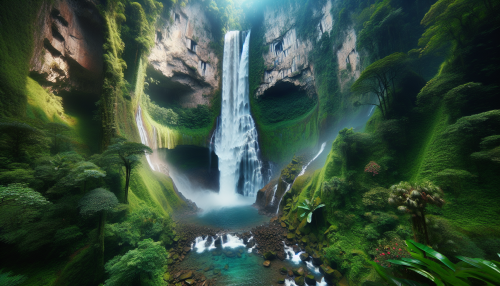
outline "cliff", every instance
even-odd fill
[[[213,36],[210,23],[200,3],[193,2],[183,7],[177,6],[170,11],[169,18],[163,19],[164,24],[156,30],[155,45],[148,56],[148,60],[153,69],[159,73],[156,78],[168,87],[163,92],[159,92],[158,97],[175,97],[178,104],[185,108],[195,108],[198,104],[209,105],[211,96],[215,90],[219,89],[220,78],[219,73],[219,59],[217,53],[209,46],[217,41]]]
[[[104,42],[103,27],[104,22],[93,0],[80,1],[74,0],[57,0],[55,1],[45,1],[38,13],[36,21],[37,28],[34,34],[34,50],[30,65],[30,75],[44,85],[49,86],[56,92],[63,90],[68,91],[73,89],[83,92],[99,93],[102,85],[103,62],[102,57],[103,53],[102,46]]]

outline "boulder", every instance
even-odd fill
[[[215,247],[218,248],[222,248],[222,239],[220,236],[216,238],[214,244]]]
[[[301,253],[299,257],[300,257],[301,261],[306,262],[304,261],[309,261],[310,259],[309,254],[306,252],[302,252],[304,253]]]
[[[214,269],[213,272],[214,275],[219,275],[221,272],[221,270],[219,269]]]
[[[192,271],[188,271],[190,272],[187,272],[181,275],[178,279],[181,281],[192,278],[193,276],[193,275]]]
[[[280,274],[285,275],[287,274],[288,270],[284,267],[283,266],[280,270]]]
[[[300,277],[296,277],[294,280],[296,285],[300,286],[304,286],[305,285],[304,282],[304,277],[302,276],[298,276]]]
[[[288,274],[287,272],[288,276],[293,277],[294,274],[292,270],[288,270]]]
[[[252,241],[249,241],[246,245],[247,248],[252,248],[255,244],[255,240],[250,240]]]
[[[279,279],[278,279],[277,283],[280,284],[284,284],[285,283],[285,279],[281,278]]]
[[[318,266],[322,264],[322,261],[320,256],[316,253],[314,253],[312,257],[312,262],[314,266]]]
[[[222,235],[222,241],[223,243],[227,243],[228,241],[228,239],[227,234],[223,234],[225,235]]]
[[[286,223],[282,222],[281,221],[281,226],[284,228],[286,228]]]
[[[294,252],[295,252],[295,254],[299,253],[301,250],[301,248],[297,245],[295,245],[292,247]]]
[[[267,261],[264,261],[263,266],[268,267],[270,267],[271,263],[269,260],[265,260]]]
[[[264,259],[268,260],[272,260],[276,257],[276,253],[273,251],[268,251],[263,254]]]
[[[324,276],[325,280],[328,284],[333,285],[340,281],[341,277],[342,279],[342,274],[338,271],[328,266],[322,265],[320,267],[320,272],[324,274]]]
[[[295,234],[294,234],[290,232],[287,234],[287,239],[289,240],[293,240],[295,238]]]
[[[296,276],[302,276],[304,275],[304,271],[303,267],[298,268],[300,269],[294,270],[293,269],[293,274]]]
[[[191,248],[189,247],[184,247],[183,251],[186,253],[189,253],[191,250]]]
[[[186,284],[190,285],[194,285],[195,281],[194,279],[188,279],[184,281]]]
[[[307,275],[305,278],[305,283],[308,285],[317,285],[317,281],[316,281],[314,276],[312,275]]]

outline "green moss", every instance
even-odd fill
[[[185,202],[175,193],[172,180],[163,174],[156,172],[152,172],[146,162],[142,162],[144,163],[142,168],[134,169],[131,176],[129,196],[130,198],[130,206],[132,210],[142,202],[167,216],[176,209],[179,209],[185,206]]]
[[[0,17],[2,21],[0,32],[0,71],[0,114],[7,116],[17,116],[24,115],[27,100],[26,93],[27,78],[29,71],[29,66],[33,51],[33,39],[36,16],[43,1],[41,0],[36,0],[27,5],[22,1],[3,1],[0,7]]]

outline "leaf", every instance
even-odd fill
[[[325,204],[320,204],[322,205],[318,205],[314,210],[316,210],[325,206]]]
[[[313,214],[311,211],[308,215],[307,219],[308,223],[310,223],[312,218],[312,214]]]
[[[306,214],[306,212],[305,212],[301,215],[300,216],[301,218],[305,216]]]
[[[428,272],[421,269],[415,268],[411,268],[409,269],[419,274],[436,283],[436,286],[445,286],[445,285],[439,278],[435,277],[431,274]]]
[[[447,258],[443,255],[429,247],[411,240],[409,241],[414,244],[417,247],[423,250],[429,255],[440,261],[453,271],[457,270],[456,269],[455,265]]]
[[[307,207],[302,206],[298,206],[298,208],[301,208],[309,211],[309,208]]]

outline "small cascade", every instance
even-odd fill
[[[210,236],[205,237],[196,237],[194,242],[191,245],[191,249],[196,251],[198,253],[202,253],[205,251],[209,251],[216,248],[215,243],[219,238],[223,239],[223,234],[217,234],[215,238]],[[231,248],[246,247],[246,245],[242,239],[235,235],[225,234],[227,241],[222,243],[222,249],[227,248]],[[246,243],[253,239],[253,235]],[[253,249],[255,246],[254,247],[248,249]]]
[[[275,200],[275,197],[278,186],[278,184],[276,184],[273,189],[273,193],[272,198],[270,204],[273,205]]]
[[[374,104],[370,109],[367,116],[370,117],[372,116],[370,115],[372,115],[374,111],[376,106]]]
[[[227,234],[227,242],[222,244],[222,248],[230,248],[245,247],[245,245],[242,239],[234,235]]]
[[[194,244],[194,250],[195,248],[197,253],[201,253],[208,249],[206,246],[206,243],[209,237],[208,235],[206,238],[200,237],[196,237]]]
[[[136,116],[136,124],[139,131],[139,134],[141,139],[141,143],[153,149],[153,147],[149,144],[148,139],[147,133],[144,127],[142,119],[142,113],[141,108],[139,105],[138,108]],[[146,153],[145,155],[147,160],[150,167],[153,171],[157,171],[160,169],[155,168],[155,166],[152,161],[152,159],[150,155]]]
[[[298,264],[300,261],[301,263],[300,254],[304,253],[304,251],[302,251],[296,254],[293,249],[293,247],[287,246],[284,241],[283,241],[285,253],[286,255],[286,259],[291,261],[296,264]]]
[[[321,146],[319,151],[314,158],[307,163],[307,164],[303,166],[301,172],[297,175],[292,183],[287,185],[287,187],[285,191],[281,197],[277,207],[276,214],[280,213],[279,212],[279,205],[280,205],[282,200],[286,193],[290,190],[294,183],[296,179],[304,174],[307,168],[313,161],[317,159],[324,150],[326,145],[326,142],[323,142]]]
[[[249,72],[249,48],[250,32],[246,34],[240,58],[240,31],[230,31],[225,36],[223,62],[223,72],[222,103],[220,121],[217,127],[214,147],[219,159],[220,181],[220,189],[219,194],[225,197],[229,197],[239,194],[250,197],[255,197],[257,191],[264,186],[262,170],[262,163],[259,158],[260,151],[258,143],[256,126],[250,113],[248,76]]]
[[[308,268],[309,269],[317,274],[320,273],[319,268],[319,267],[314,266],[311,260],[307,261],[306,260],[306,264]]]

